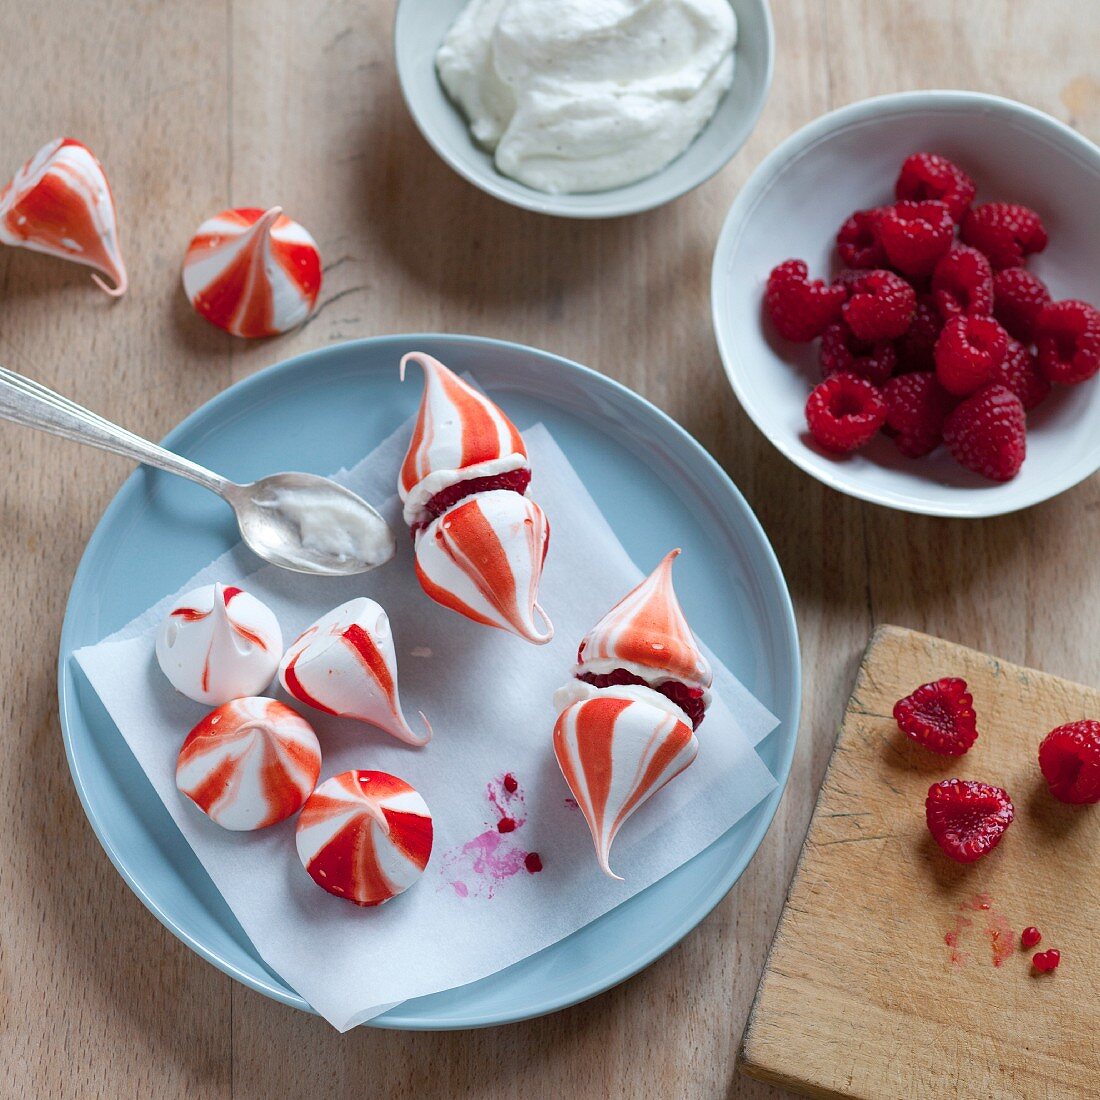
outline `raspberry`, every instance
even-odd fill
[[[1038,316],[1044,305],[1051,301],[1051,296],[1045,285],[1033,274],[1021,267],[1012,267],[998,272],[993,279],[994,316],[1013,337],[1025,344],[1031,344],[1034,340],[1034,329]]]
[[[1003,385],[990,385],[963,401],[948,417],[944,425],[944,440],[953,457],[963,466],[992,480],[1006,481],[1017,475],[1026,455],[1026,425],[1024,409],[1020,399]]]
[[[819,280],[808,280],[808,267],[802,260],[788,260],[774,268],[768,278],[765,296],[765,308],[777,331],[786,339],[797,342],[807,342],[819,336],[828,325],[838,319],[845,296],[843,289]]]
[[[1038,756],[1040,768],[1054,797],[1064,802],[1074,804],[1094,804],[1100,801],[1100,722],[1092,720],[1080,720],[1056,728],[1047,734],[1040,746]]]
[[[950,248],[954,238],[954,221],[945,203],[932,200],[917,202],[903,200],[883,211],[878,220],[878,234],[887,257],[892,265],[906,275],[919,277],[929,275],[938,261]]]
[[[937,154],[915,153],[903,162],[895,187],[895,193],[898,199],[915,201],[936,200],[943,202],[948,208],[954,221],[958,222],[976,194],[976,186],[967,174],[950,160]]]
[[[963,245],[955,245],[935,266],[931,281],[933,301],[945,321],[957,316],[990,316],[994,307],[994,290],[993,273],[989,262],[981,252]]]
[[[1071,299],[1047,304],[1041,309],[1035,325],[1035,332],[1039,366],[1051,381],[1066,384],[1080,383],[1095,375],[1100,367],[1100,312],[1086,302]]]
[[[944,853],[958,862],[967,863],[976,861],[997,846],[1014,817],[1014,807],[1006,791],[998,787],[970,780],[950,779],[933,784],[929,789],[926,801],[926,820],[929,831]]]
[[[962,756],[972,746],[978,735],[973,700],[965,680],[958,678],[944,678],[920,686],[909,695],[899,700],[893,708],[893,715],[899,726],[908,737],[931,751],[948,756]]]
[[[881,268],[886,262],[886,254],[879,238],[877,226],[882,207],[854,212],[841,227],[836,236],[837,250],[842,263],[848,268],[859,269],[872,269]]]
[[[656,686],[650,684],[643,678],[625,669],[620,668],[604,674],[580,673],[577,678],[598,688],[633,684],[651,687],[682,709],[692,724],[693,729],[697,730],[705,715],[706,706],[704,689],[697,687],[692,687],[680,681],[668,680]]]
[[[848,286],[848,299],[843,306],[843,316],[849,327],[860,340],[873,341],[897,338],[904,334],[912,321],[916,305],[915,291],[906,281],[892,272],[880,269],[864,273],[851,280]]]
[[[1032,925],[1022,930],[1020,937],[1021,942],[1021,946],[1028,949],[1037,945],[1041,940],[1041,934],[1037,928]]]
[[[972,393],[990,381],[997,367],[1003,362],[1008,350],[1008,336],[993,318],[958,316],[947,322],[936,344],[934,352],[937,376],[946,390],[960,397]]]
[[[1005,386],[1019,397],[1025,411],[1029,411],[1041,403],[1049,394],[1052,387],[1050,382],[1039,368],[1037,360],[1028,349],[1017,341],[1010,338],[1008,344],[1008,351],[1004,360],[995,370],[991,382]]]
[[[894,442],[903,455],[914,458],[922,457],[936,448],[942,440],[943,423],[953,406],[953,399],[940,385],[934,374],[929,371],[904,374],[890,380],[884,390],[887,409],[886,426],[894,435]]]
[[[961,223],[961,237],[965,243],[978,249],[986,255],[995,270],[1020,266],[1027,255],[1043,251],[1047,244],[1047,234],[1038,214],[1029,208],[1016,204],[995,202],[978,205],[969,210]]]
[[[1060,952],[1056,949],[1051,949],[1044,952],[1040,952],[1033,956],[1032,961],[1033,966],[1038,973],[1045,973],[1050,972],[1057,968],[1060,963]]]
[[[938,311],[927,299],[919,299],[909,328],[898,340],[896,346],[900,371],[934,371],[934,348],[943,326],[943,320]]]
[[[883,384],[891,377],[897,364],[897,355],[893,345],[886,341],[867,343],[857,339],[844,322],[839,322],[828,327],[822,335],[820,355],[823,377],[827,378],[839,372],[852,373],[877,385]]]
[[[810,394],[805,410],[807,424],[814,439],[825,449],[837,453],[846,453],[864,446],[879,430],[885,422],[886,406],[881,392],[871,383],[850,373],[837,373],[818,384]]]
[[[433,495],[425,504],[426,509],[434,516],[438,516],[462,499],[475,493],[501,489],[516,491],[522,495],[526,493],[531,479],[531,471],[525,467],[507,473],[464,480],[454,484]]]

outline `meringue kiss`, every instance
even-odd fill
[[[257,830],[286,819],[300,809],[317,784],[322,758],[316,735],[308,722],[283,703],[265,698],[250,697],[233,700],[212,711],[191,730],[179,753],[176,776],[177,787],[216,823],[229,830]]]
[[[167,614],[157,634],[155,649],[159,665],[175,689],[197,702],[216,706],[244,696],[255,696],[266,689],[274,677],[282,652],[282,636],[276,617],[262,602],[237,587],[214,584],[198,588],[186,594]]]
[[[531,476],[526,449],[518,430],[496,405],[431,356],[414,351],[401,360],[401,377],[410,361],[423,367],[425,386],[414,431],[400,473],[398,485],[406,521],[413,530],[417,576],[428,597],[474,621],[513,633],[538,645],[553,638],[553,626],[538,602],[538,590],[549,539],[549,522],[540,507],[525,496]]]
[[[321,259],[315,240],[303,226],[283,215],[280,206],[265,211],[257,208],[227,209],[202,224],[191,241],[184,260],[182,276],[185,292],[197,312],[214,324],[239,337],[263,337],[281,334],[305,322],[315,307],[322,280]]]
[[[426,745],[433,732],[426,718],[421,714],[427,732],[415,734],[403,715],[398,691],[396,655],[388,617],[381,605],[363,596],[341,605],[311,625],[287,650],[279,667],[280,682],[290,695],[311,707],[336,716],[355,719],[377,727],[413,746]]]
[[[118,241],[117,214],[111,189],[101,164],[87,147],[72,138],[60,138],[43,146],[0,192],[0,243],[44,253],[93,268],[92,280],[109,295],[117,298],[126,292],[128,280]]]

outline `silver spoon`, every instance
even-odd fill
[[[395,535],[381,515],[357,495],[329,479],[306,473],[279,473],[245,485],[237,484],[126,430],[24,376],[0,366],[0,417],[112,452],[190,480],[220,495],[234,510],[244,542],[263,560],[296,572],[335,576],[362,573],[389,561],[395,553]]]

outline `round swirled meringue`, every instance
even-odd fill
[[[196,588],[182,597],[166,616],[158,631],[155,645],[157,660],[163,672],[177,690],[197,702],[216,706],[237,698],[258,695],[272,682],[282,654],[282,634],[274,614],[259,600],[237,587],[214,584]]]
[[[305,804],[297,825],[296,846],[303,866],[317,884],[330,893],[364,907],[378,906],[409,888],[423,872],[432,850],[433,830],[431,814],[421,795],[406,782],[388,773],[353,769],[322,782]]]
[[[116,298],[124,294],[129,283],[118,240],[117,213],[111,189],[101,164],[86,146],[72,138],[60,138],[47,143],[20,169],[0,193],[0,243],[51,255],[93,268],[92,280],[108,294]],[[109,279],[113,287],[99,276]]]
[[[277,205],[266,211],[256,208],[226,209],[201,225],[190,243],[183,264],[183,287],[195,310],[212,323],[237,336],[254,338],[282,334],[303,323],[314,310],[322,281],[321,259],[315,240],[303,226],[285,216]]]
[[[265,698],[251,697],[232,700],[209,713],[189,733],[177,757],[176,787],[218,824],[229,830],[255,830],[280,822],[298,811],[315,788],[323,757],[315,734],[309,723],[284,703]]]

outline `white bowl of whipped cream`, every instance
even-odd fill
[[[766,99],[773,67],[773,31],[767,0],[399,0],[395,26],[395,56],[402,90],[413,118],[429,144],[458,174],[504,202],[543,213],[578,218],[616,217],[657,207],[693,189],[723,168],[750,135]]]

